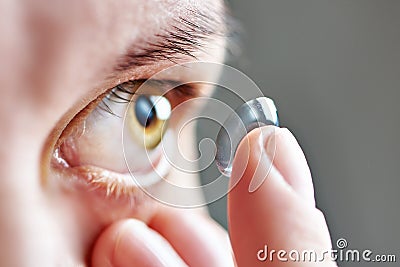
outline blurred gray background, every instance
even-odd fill
[[[230,5],[234,15],[241,23],[244,29],[242,36],[242,53],[240,57],[228,60],[229,64],[244,72],[254,80],[267,96],[272,97],[278,107],[281,124],[291,129],[303,148],[312,170],[318,207],[325,213],[334,243],[341,237],[348,239],[349,248],[370,249],[375,253],[396,254],[398,262],[393,264],[372,263],[367,266],[399,266],[400,214],[399,208],[400,202],[400,119],[400,0],[262,0],[230,0]],[[211,215],[226,227],[226,197],[210,205]],[[206,135],[209,128],[200,123],[199,138]],[[214,169],[202,172],[205,181],[216,173]],[[339,266],[362,266],[366,263],[339,263]]]

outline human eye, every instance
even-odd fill
[[[102,190],[108,195],[120,196],[129,192],[138,186],[150,186],[156,183],[168,173],[169,165],[162,150],[167,149],[162,143],[171,143],[175,119],[171,110],[189,96],[192,91],[189,85],[178,85],[175,81],[163,80],[134,80],[119,84],[98,97],[81,110],[66,126],[56,144],[52,159],[52,168],[59,172],[66,173],[73,179],[91,186],[95,189]]]

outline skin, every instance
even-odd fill
[[[0,6],[1,19],[0,66],[0,123],[1,127],[0,168],[0,266],[9,266],[233,266],[231,247],[226,233],[201,210],[186,210],[168,207],[143,195],[132,205],[131,198],[116,199],[71,185],[68,179],[68,173],[58,174],[51,169],[50,162],[55,145],[62,132],[76,114],[108,89],[127,79],[144,79],[174,63],[164,59],[148,65],[117,72],[112,67],[133,43],[141,42],[144,36],[153,36],[161,25],[168,24],[171,19],[180,15],[189,7],[203,8],[209,5],[216,9],[222,8],[216,1],[160,0],[87,1],[44,1],[1,1]],[[230,239],[237,266],[280,266],[284,264],[292,266],[308,266],[309,263],[258,262],[255,254],[265,243],[275,248],[327,250],[331,244],[324,217],[315,207],[311,176],[304,156],[298,144],[288,130],[277,129],[273,135],[270,126],[251,132],[240,146],[235,160],[231,183],[239,181],[228,196]],[[223,60],[223,40],[217,38],[209,45],[207,53],[197,52],[198,59],[219,62]],[[269,159],[273,159],[273,167],[266,180],[254,193],[249,193],[249,185],[253,177],[265,175]],[[272,157],[271,151],[263,152],[270,138],[276,140],[276,155]],[[182,141],[187,149],[193,147],[192,135],[187,134]],[[185,180],[182,173],[170,173],[169,180]],[[191,78],[182,71],[170,74],[183,80]],[[212,79],[215,74],[199,69],[201,73]],[[182,57],[179,61],[184,62],[194,59]],[[332,262],[327,261],[324,266],[335,266]],[[263,132],[263,141],[260,146],[259,136]],[[260,168],[255,169],[261,156]]]

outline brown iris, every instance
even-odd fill
[[[150,95],[138,95],[131,103],[127,111],[127,121],[130,131],[135,139],[147,149],[154,149],[161,141],[167,125],[167,123],[171,113],[171,106],[168,100],[162,96]]]

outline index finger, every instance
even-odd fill
[[[228,195],[228,210],[229,232],[236,260],[239,266],[280,266],[290,260],[282,261],[270,257],[265,258],[265,248],[276,251],[282,250],[286,252],[286,259],[291,250],[303,251],[313,249],[318,254],[331,248],[331,241],[325,220],[321,212],[315,208],[312,184],[310,172],[301,149],[289,131],[271,126],[267,126],[252,131],[241,143],[236,153],[236,157],[234,161],[231,179],[232,184],[237,183]],[[255,191],[251,190],[253,180],[262,181],[260,185]],[[335,265],[330,259],[326,259],[326,266]],[[294,265],[305,263],[297,262],[290,262]]]

